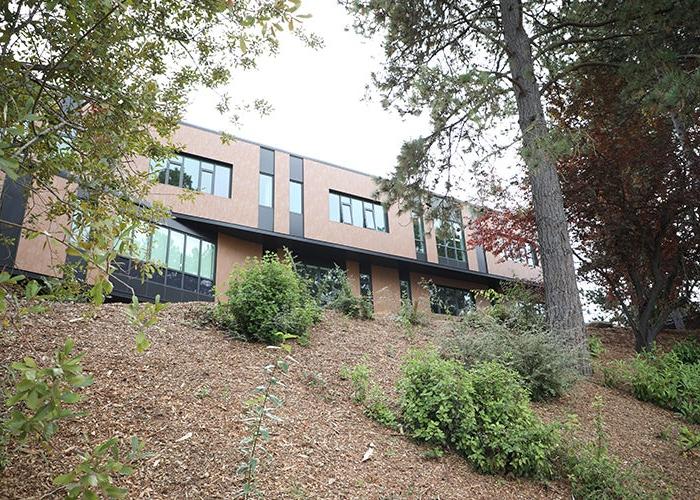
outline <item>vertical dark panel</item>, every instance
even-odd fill
[[[272,207],[270,207],[259,205],[259,209],[258,228],[273,231],[274,229],[274,185],[275,163],[275,154],[273,150],[261,147],[260,150],[260,174],[264,174],[272,176]]]
[[[14,267],[18,245],[21,234],[21,225],[24,219],[27,201],[25,183],[30,181],[28,176],[15,181],[6,175],[0,200],[0,267],[5,268],[10,268]]]
[[[475,247],[475,250],[477,258],[478,271],[485,273],[488,273],[488,267],[484,247],[480,245]]]

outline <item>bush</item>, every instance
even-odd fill
[[[346,277],[344,274],[340,287],[334,299],[327,305],[331,309],[338,310],[347,316],[358,319],[364,319],[368,320],[373,318],[373,308],[371,299],[364,297],[358,297],[353,294]]]
[[[229,301],[217,304],[215,319],[232,334],[243,336],[247,339],[271,344],[279,344],[283,338],[283,334],[303,337],[307,334],[308,328],[320,318],[320,310],[311,296],[304,280],[295,272],[291,258],[287,257],[281,260],[273,252],[268,252],[260,259],[255,258],[247,260],[245,265],[233,271],[229,281],[229,289],[225,294]]]
[[[676,354],[676,355],[681,362],[685,364],[693,364],[700,363],[700,343],[695,339],[686,339],[675,344],[671,351]]]
[[[407,298],[401,298],[400,308],[397,317],[397,322],[409,332],[412,332],[413,327],[423,325],[425,324],[425,319],[423,313],[418,308],[418,301],[412,301]]]
[[[589,334],[588,341],[588,348],[591,358],[598,358],[602,355],[605,350],[602,342],[600,338]]]
[[[452,337],[444,342],[443,349],[445,356],[458,360],[468,369],[482,362],[497,361],[517,372],[534,400],[543,400],[561,395],[576,381],[577,374],[573,368],[575,366],[573,353],[562,345],[547,329],[536,324],[524,330],[515,330],[489,315],[489,312],[471,311],[464,319]]]
[[[492,474],[512,473],[517,476],[525,476],[543,478],[552,476],[553,470],[552,459],[558,447],[558,431],[554,426],[546,425],[539,420],[530,407],[527,391],[522,387],[520,378],[516,372],[496,362],[481,363],[467,373],[473,389],[473,401],[476,426],[466,448],[461,450],[480,472]]]
[[[475,422],[474,407],[472,399],[472,388],[465,370],[457,362],[441,359],[435,351],[413,351],[402,365],[402,377],[399,382],[400,405],[404,427],[412,437],[439,446],[454,445],[458,449],[465,449],[470,441]]]
[[[365,407],[365,415],[371,418],[381,424],[393,429],[398,428],[398,421],[395,414],[386,402],[386,396],[379,386],[372,384],[370,387],[366,400]]]

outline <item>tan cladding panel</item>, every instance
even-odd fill
[[[274,189],[274,231],[289,234],[289,197],[290,155],[276,150],[275,155]]]
[[[216,253],[216,294],[218,299],[221,300],[228,287],[229,276],[236,267],[244,264],[247,258],[252,257],[262,257],[262,248],[261,244],[239,239],[219,232],[218,236]]]
[[[398,312],[400,305],[400,293],[399,274],[398,269],[374,265],[371,267],[372,279],[372,293],[374,301],[374,308],[377,313],[394,313]]]
[[[388,210],[389,233],[382,232],[331,221],[329,215],[329,191],[336,191],[361,198],[372,199],[376,186],[374,179],[369,176],[324,164],[316,161],[304,159],[304,213],[305,237],[368,250],[412,258],[415,258],[415,251],[411,219],[409,214],[398,215],[394,206]]]
[[[163,184],[156,184],[149,195],[151,199],[161,201],[174,211],[225,222],[253,227],[258,227],[258,199],[260,150],[259,146],[242,141],[234,141],[228,144],[223,144],[219,135],[188,126],[181,126],[175,134],[174,142],[181,146],[182,151],[208,159],[232,165],[232,197],[228,198],[204,193],[198,193],[193,201],[182,201],[177,196],[183,192],[180,188]],[[138,167],[144,170],[148,169],[149,159],[139,157],[136,161]]]
[[[48,204],[54,202],[54,197],[46,191],[40,190],[34,193],[28,201],[24,224],[34,230],[46,233],[51,236],[41,235],[31,239],[26,238],[24,231],[18,243],[15,267],[21,270],[49,276],[60,276],[61,274],[57,267],[65,263],[66,257],[66,251],[63,243],[65,235],[63,227],[67,227],[69,222],[67,217],[63,216],[54,220],[48,220],[42,216],[46,212]],[[58,177],[53,178],[53,190],[57,193],[65,193],[67,189],[67,181]],[[37,219],[32,219],[33,215]]]
[[[541,267],[531,267],[516,261],[504,260],[491,253],[487,252],[486,255],[489,274],[538,282],[542,282],[542,276]]]

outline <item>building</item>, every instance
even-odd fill
[[[434,312],[456,312],[474,305],[473,290],[497,287],[505,280],[539,281],[541,274],[535,254],[525,252],[502,259],[479,248],[466,249],[461,221],[445,221],[453,227],[450,238],[437,239],[434,229],[408,213],[399,215],[396,207],[385,208],[372,196],[376,188],[373,178],[367,174],[240,139],[223,145],[217,132],[184,123],[175,135],[175,143],[186,145],[180,155],[159,166],[145,158],[136,159],[138,167],[158,174],[159,182],[151,193],[152,200],[160,200],[172,208],[172,219],[164,221],[152,237],[144,236],[142,257],[165,263],[165,271],[142,283],[131,258],[119,256],[120,278],[131,285],[142,299],[153,299],[157,294],[165,301],[213,300],[213,288],[224,292],[230,271],[248,257],[288,248],[309,273],[318,273],[337,265],[345,270],[354,293],[371,294],[377,313],[397,311],[402,295],[412,298],[424,310],[432,306]],[[47,246],[40,238],[28,239],[15,227],[4,225],[2,233],[16,240],[0,258],[0,266],[30,275],[57,275],[56,264],[70,260],[61,245]],[[5,179],[0,204],[0,220],[21,222],[39,200],[25,201],[15,183]],[[185,187],[201,191],[194,202],[181,201],[176,195]],[[114,296],[130,297],[129,289],[115,282]],[[464,206],[459,218],[471,217],[469,206]],[[431,294],[442,301],[430,300]]]

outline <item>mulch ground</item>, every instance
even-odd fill
[[[264,347],[229,339],[217,330],[196,327],[193,321],[200,304],[170,305],[151,334],[153,345],[145,354],[135,354],[132,328],[128,325],[123,304],[102,305],[93,319],[83,319],[87,306],[58,304],[47,313],[26,319],[19,334],[0,337],[0,366],[29,354],[42,363],[48,363],[53,352],[70,336],[85,355],[83,363],[96,382],[83,391],[85,402],[78,405],[89,413],[77,421],[63,424],[46,452],[10,446],[8,466],[0,474],[0,496],[8,498],[49,498],[61,496],[50,480],[78,462],[78,451],[113,436],[140,436],[150,454],[134,474],[121,482],[134,498],[234,498],[242,483],[235,471],[242,459],[238,444],[247,432],[242,417],[244,403],[265,379],[263,367],[279,354]],[[313,330],[310,346],[294,348],[292,366],[280,392],[285,401],[278,413],[282,422],[272,425],[273,435],[259,473],[258,487],[267,498],[571,498],[565,482],[544,483],[476,474],[463,459],[449,454],[437,460],[423,457],[427,448],[368,419],[351,400],[351,384],[339,377],[341,367],[367,362],[375,378],[389,393],[397,379],[399,361],[412,346],[428,343],[448,334],[449,322],[436,321],[409,336],[389,317],[366,322],[351,320],[330,311]],[[571,393],[554,402],[536,405],[536,411],[546,419],[564,419],[568,413],[578,413],[582,435],[592,435],[593,399],[598,393],[605,399],[605,420],[612,453],[628,463],[640,462],[664,476],[678,497],[700,497],[699,456],[680,454],[672,434],[683,423],[671,413],[601,386],[595,378],[578,383]],[[600,333],[607,348],[604,358],[630,356],[625,330]],[[360,461],[370,442],[374,445],[375,455],[367,462]]]

